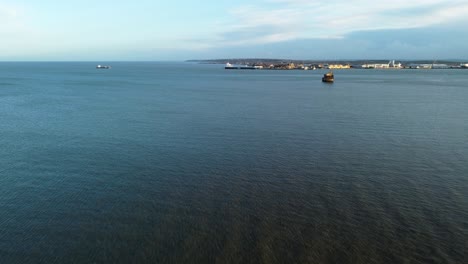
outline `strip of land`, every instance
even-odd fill
[[[468,69],[468,63],[461,61],[451,61],[447,60],[439,61],[420,60],[408,61],[382,60],[354,60],[350,61],[340,60],[328,60],[323,61],[313,60],[298,60],[276,59],[240,58],[242,59],[223,59],[201,60],[190,60],[187,62],[194,62],[208,64],[226,64],[225,69],[266,69],[289,70],[327,69],[403,69]]]

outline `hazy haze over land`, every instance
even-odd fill
[[[368,0],[346,1],[342,0],[322,1],[290,0],[247,0],[215,2],[175,1],[154,1],[144,0],[136,2],[102,0],[97,2],[88,0],[52,1],[0,0],[0,60],[177,60],[225,57],[273,57],[319,59],[355,59],[378,58],[413,59],[445,59],[468,58],[468,30],[465,26],[468,19],[468,4],[467,0],[383,1],[377,2]]]

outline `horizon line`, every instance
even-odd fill
[[[468,58],[455,58],[433,59],[429,58],[419,59],[402,59],[398,58],[394,59],[382,58],[377,58],[367,59],[363,58],[347,59],[327,59],[321,58],[311,59],[307,59],[275,58],[266,58],[244,57],[237,58],[221,58],[199,59],[189,59],[167,60],[0,60],[0,63],[15,62],[91,62],[95,63],[114,62],[140,62],[144,63],[149,62],[186,62],[209,61],[234,60],[267,60],[290,61],[393,61],[391,60],[400,61],[431,61],[435,62],[440,61],[446,61],[453,62],[468,61]]]

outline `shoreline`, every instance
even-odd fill
[[[461,60],[442,60],[438,61],[420,60],[402,60],[398,61],[394,60],[325,60],[321,61],[315,60],[291,60],[269,59],[215,59],[213,60],[190,60],[186,62],[193,62],[201,64],[225,64],[225,69],[254,70],[263,70],[267,69],[280,70],[306,70],[327,69],[331,70],[346,69],[468,69],[468,63]]]

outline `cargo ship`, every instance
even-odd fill
[[[96,69],[111,69],[111,66],[102,65],[98,65],[97,64]]]
[[[226,62],[225,69],[239,69],[239,67],[235,66],[234,66],[228,62],[227,64]]]

